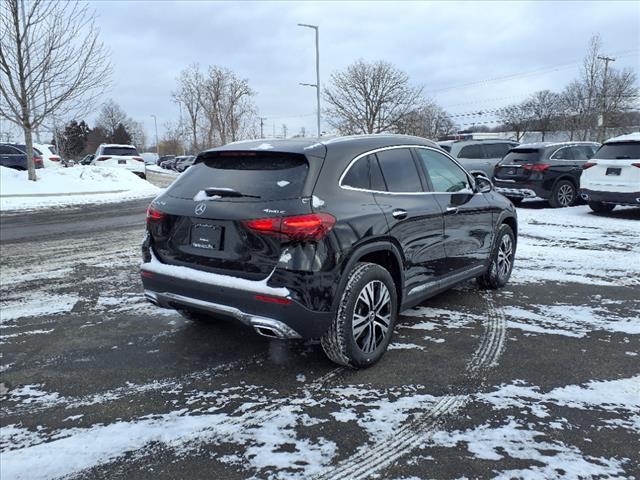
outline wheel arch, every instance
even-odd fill
[[[337,291],[333,303],[333,311],[337,310],[341,297],[343,291],[347,282],[349,273],[358,262],[365,262],[377,264],[388,270],[394,280],[397,296],[397,304],[401,305],[403,296],[404,286],[404,277],[402,256],[395,245],[390,242],[379,241],[363,245],[354,250],[344,262],[341,271]]]

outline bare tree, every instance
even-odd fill
[[[516,141],[520,142],[524,136],[529,131],[532,122],[531,117],[531,113],[526,102],[523,102],[518,104],[514,104],[504,108],[500,109],[497,115],[500,120],[506,129],[515,132],[516,136]]]
[[[110,66],[106,50],[98,40],[98,31],[94,24],[94,15],[88,11],[87,7],[78,3],[56,0],[32,0],[24,11],[20,7],[25,3],[20,0],[3,0],[0,4],[0,103],[0,116],[19,126],[23,130],[27,151],[29,180],[37,180],[32,155],[32,132],[49,116],[55,113],[59,117],[85,113],[103,91],[109,80]]]
[[[178,80],[178,88],[172,93],[172,97],[175,102],[179,104],[181,109],[184,108],[186,115],[184,123],[189,133],[191,140],[191,150],[196,151],[200,148],[199,133],[202,116],[203,103],[200,97],[202,91],[204,80],[203,76],[197,64],[193,64],[181,71]]]
[[[96,121],[96,126],[105,132],[107,141],[111,142],[115,142],[116,133],[121,125],[130,137],[130,142],[138,148],[143,148],[146,144],[146,136],[143,124],[130,118],[126,113],[113,99],[108,99],[102,106]]]
[[[439,106],[432,100],[426,100],[416,108],[408,112],[400,118],[394,130],[397,133],[412,135],[433,139],[437,139],[442,136],[452,133],[455,129],[455,125],[446,111]]]
[[[422,89],[413,87],[409,83],[409,76],[384,60],[369,64],[359,59],[342,72],[336,72],[331,75],[328,87],[324,89],[324,98],[329,106],[326,110],[331,125],[343,134],[370,133],[379,133],[393,130],[398,128],[404,116],[415,108],[420,99]]]
[[[159,143],[163,153],[169,155],[183,155],[185,151],[182,136],[182,126],[176,123],[168,122],[164,124],[165,129],[164,134]]]
[[[525,104],[524,108],[530,112],[531,118],[534,123],[536,129],[542,133],[542,141],[544,141],[546,133],[553,130],[554,125],[559,115],[559,108],[560,104],[559,95],[549,90],[544,90],[533,93]]]
[[[210,66],[206,77],[201,85],[199,97],[202,109],[207,120],[206,131],[206,137],[210,146],[218,143],[223,144],[243,138],[247,129],[256,118],[256,110],[250,99],[256,94],[249,86],[247,80],[239,78],[234,72],[223,67],[215,66]]]

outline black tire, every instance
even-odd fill
[[[389,272],[379,265],[370,263],[358,263],[349,274],[340,302],[337,313],[331,324],[329,329],[321,339],[322,347],[329,359],[338,364],[355,368],[369,367],[377,362],[385,352],[392,337],[397,317],[397,295],[394,281]],[[378,308],[368,309],[372,302],[379,303]],[[354,326],[356,315],[362,320]],[[385,322],[387,326],[385,331],[383,326]],[[359,331],[354,333],[354,328]]]
[[[577,190],[574,184],[568,180],[561,180],[556,183],[553,189],[551,196],[549,199],[549,203],[552,208],[558,208],[569,207],[575,204],[577,197]]]
[[[215,320],[215,318],[203,312],[193,310],[183,309],[178,309],[176,310],[184,319],[196,322],[210,322]]]
[[[523,198],[521,197],[506,197],[515,205],[513,206],[517,206],[521,204],[523,200]]]
[[[591,201],[587,203],[591,210],[597,213],[608,213],[612,211],[616,206],[615,204],[604,204],[606,203],[598,202]]]
[[[502,224],[496,236],[496,241],[491,254],[489,267],[484,274],[476,278],[477,282],[481,288],[488,289],[496,289],[501,288],[506,285],[512,272],[516,247],[516,240],[513,231],[510,226],[506,224]],[[502,263],[507,259],[509,264]],[[506,248],[510,245],[510,249]]]

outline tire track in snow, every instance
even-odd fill
[[[334,480],[343,479],[356,480],[365,479],[379,472],[416,448],[435,432],[443,420],[450,416],[463,407],[471,400],[471,394],[463,393],[455,395],[446,395],[424,412],[398,429],[385,440],[372,446],[366,445],[360,447],[358,452],[315,478],[319,480]],[[501,308],[496,306],[491,292],[485,292],[480,295],[485,302],[487,314],[480,343],[466,367],[470,384],[475,385],[481,381],[486,371],[495,366],[503,350],[506,336],[506,320]]]

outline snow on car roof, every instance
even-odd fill
[[[614,137],[606,141],[605,143],[620,142],[636,141],[640,141],[640,132],[635,132],[628,134],[615,137]]]

